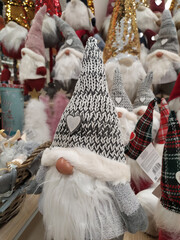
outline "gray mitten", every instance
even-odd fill
[[[146,214],[144,210],[138,201],[138,200],[133,191],[131,188],[129,183],[125,183],[127,184],[121,184],[115,185],[109,184],[109,186],[112,190],[113,191],[119,207],[121,212],[121,214],[128,231],[131,233],[135,233],[138,231],[144,231],[147,229],[148,225],[148,219]]]

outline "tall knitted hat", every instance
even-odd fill
[[[54,14],[55,21],[56,19],[57,26],[59,30],[60,31],[61,31],[65,39],[65,41],[63,45],[62,45],[60,49],[62,50],[68,48],[69,48],[73,49],[82,53],[84,52],[84,47],[81,41],[78,37],[73,28],[67,23],[60,18],[55,15]]]
[[[106,42],[105,47],[103,53],[103,58],[104,62],[113,57],[114,57],[118,58],[122,53],[124,54],[128,54],[136,56],[140,56],[140,43],[138,30],[136,22],[136,5],[134,0],[116,0],[114,9],[111,18],[108,33]]]
[[[163,98],[161,99],[160,116],[160,127],[157,134],[156,139],[156,143],[160,144],[164,144],[165,142],[168,129],[168,125],[169,111],[170,113],[168,106],[168,105],[165,99]]]
[[[180,74],[179,74],[176,81],[172,91],[169,97],[168,102],[178,97],[180,97]]]
[[[148,49],[152,49],[151,48],[156,41],[155,35],[156,37],[157,33],[156,33],[150,29],[148,29],[144,32],[144,36],[145,35],[147,39],[147,43]]]
[[[149,104],[147,110],[139,120],[136,125],[134,130],[131,134],[129,143],[126,145],[125,150],[125,154],[131,158],[135,160],[139,157],[139,156],[144,150],[152,141],[152,130],[153,116],[153,112],[156,101],[156,99],[153,99]]]
[[[150,54],[155,51],[158,50],[164,50],[169,51],[176,54],[179,54],[179,46],[177,34],[176,28],[172,18],[171,12],[168,10],[164,10],[163,14],[162,15],[162,19],[161,26],[159,31],[157,40],[151,48],[150,50]]]
[[[145,81],[142,81],[138,87],[137,92],[136,99],[134,101],[133,107],[136,108],[143,106],[148,106],[148,105],[155,97],[152,90],[151,89],[153,76],[153,72],[149,72],[146,76],[144,80]],[[158,113],[159,111],[158,106],[156,104],[155,109]]]
[[[150,4],[149,5],[150,9],[154,12],[161,12],[162,13],[164,11],[165,7],[165,0],[150,0]]]
[[[45,49],[43,37],[42,31],[42,27],[43,19],[46,13],[46,10],[47,8],[45,4],[44,6],[40,8],[38,12],[36,14],[33,20],[33,22],[28,34],[27,37],[25,44],[25,48],[27,48],[38,54],[39,54],[45,57]]]
[[[161,188],[161,200],[160,200],[163,207],[171,211],[178,213],[180,213],[180,185],[177,180],[176,178],[176,174],[180,169],[180,126],[178,121],[177,120],[176,115],[174,111],[171,111],[169,117],[168,126],[168,130],[165,144],[164,148],[162,164]]]
[[[90,37],[87,42],[82,63],[82,69],[72,97],[62,116],[56,131],[52,145],[52,146],[67,147],[79,147],[87,149],[105,157],[119,161],[125,161],[124,148],[121,139],[121,133],[118,127],[118,120],[114,105],[109,95],[105,75],[101,53],[97,45],[97,40],[91,37]]]
[[[122,107],[128,110],[129,111],[133,111],[133,107],[131,102],[124,89],[122,79],[120,73],[119,68],[116,68],[114,74],[113,83],[110,94],[113,101],[116,107]]]

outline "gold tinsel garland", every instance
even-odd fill
[[[5,5],[5,20],[7,24],[9,21],[13,21],[24,27],[28,29],[30,29],[30,24],[33,18],[34,18],[35,10],[35,5],[33,1],[31,0],[3,0],[3,1]]]
[[[94,7],[93,0],[87,0],[88,6],[91,10],[94,15],[95,13],[95,11]]]
[[[137,9],[139,5],[142,5],[146,7],[149,7],[149,0],[138,0],[140,1],[136,2],[136,7]]]
[[[169,9],[172,13],[177,4],[177,0],[172,0],[172,1]]]
[[[136,5],[134,1],[132,0],[116,0],[115,7],[114,7],[110,23],[106,42],[103,54],[104,64],[109,58],[114,57],[121,53],[126,53],[139,56],[140,52],[140,43],[138,30],[136,20]]]

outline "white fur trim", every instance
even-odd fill
[[[170,100],[172,101],[169,101],[168,105],[170,110],[173,111],[178,112],[180,109],[180,95],[179,97],[175,97],[177,98]]]
[[[180,56],[177,54],[173,53],[173,52],[162,49],[158,49],[156,50],[151,53],[147,55],[146,61],[147,61],[151,58],[153,58],[156,54],[158,52],[162,52],[164,55],[170,59],[175,61],[180,62]]]
[[[146,111],[147,110],[147,106],[142,106],[144,105],[141,106],[133,109],[133,111],[136,115],[138,111],[141,110]],[[153,110],[153,117],[156,117],[159,121],[160,119],[160,113],[155,110]]]
[[[77,57],[81,59],[82,61],[83,55],[84,54],[72,48],[67,48],[63,49],[61,51],[61,48],[56,57],[56,61],[57,61],[64,55],[66,50],[68,50]]]
[[[104,19],[104,20],[102,25],[100,31],[102,34],[103,39],[106,40],[109,27],[110,23],[111,15],[110,15],[108,16]]]
[[[126,109],[122,107],[117,107],[115,108],[116,112],[120,112],[129,120],[134,121],[132,122],[137,123],[137,116],[134,112],[130,112]]]
[[[56,34],[57,34],[56,31],[57,29],[55,19],[52,17],[50,17],[46,14],[43,20],[42,30],[43,34],[50,35],[53,37],[57,37]]]
[[[26,48],[24,48],[21,50],[21,54],[23,52],[28,55],[32,58],[33,58],[33,60],[40,62],[44,65],[45,65],[45,58],[41,55],[36,53],[30,49],[25,47]]]
[[[102,181],[111,181],[115,184],[121,183],[125,183],[130,181],[130,171],[129,166],[124,163],[115,161],[104,157],[97,154],[87,149],[77,148],[79,147],[72,148],[68,148],[54,147],[50,149],[46,149],[43,154],[41,161],[41,164],[45,166],[51,166],[55,165],[57,160],[61,157],[65,158],[68,161],[78,170],[83,173],[98,179]]]
[[[180,214],[173,212],[163,207],[159,200],[159,202],[157,208],[155,212],[155,218],[157,225],[160,229],[163,229],[168,232],[179,233],[180,235]]]

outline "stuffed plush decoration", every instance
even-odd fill
[[[127,157],[127,161],[131,168],[131,186],[135,193],[137,193],[152,186],[153,182],[152,181],[140,167],[136,161],[136,160],[139,156],[152,141],[153,141],[152,136],[152,132],[153,112],[156,101],[156,98],[149,103],[149,104],[146,111],[136,124],[135,128],[130,137],[129,143],[126,145],[125,149],[125,153]]]
[[[134,1],[125,1],[125,5],[122,9],[122,1],[118,0],[115,4],[112,15],[105,47],[103,53],[103,57],[105,64],[106,69],[106,73],[108,85],[110,91],[112,86],[113,80],[113,74],[118,64],[119,64],[124,88],[132,104],[135,98],[138,85],[144,78],[146,74],[141,62],[139,58],[140,56],[140,43],[138,30],[135,17],[136,17],[136,13],[134,7]],[[124,22],[128,22],[131,24],[124,24]],[[131,11],[128,10],[131,9]],[[133,73],[136,72],[136,74]]]
[[[20,80],[24,85],[24,95],[26,95],[31,91],[34,89],[37,91],[39,91],[43,88],[46,81],[46,77],[45,56],[45,49],[42,32],[42,25],[43,19],[46,13],[46,5],[44,5],[36,14],[33,23],[29,32],[26,39],[25,46],[21,51],[22,57],[19,68],[19,74]]]
[[[162,17],[162,21],[159,33],[158,32],[158,37],[156,41],[151,48],[146,60],[147,61],[148,71],[153,71],[153,90],[155,95],[160,98],[164,97],[168,98],[172,90],[180,70],[179,44],[178,41],[176,29],[169,10],[164,10]]]
[[[165,9],[165,0],[150,0],[150,2],[149,6],[152,12],[153,12],[159,17],[157,18],[161,18],[161,16],[163,12]]]
[[[10,80],[11,74],[11,70],[10,72],[8,64],[3,64],[3,69],[1,73],[1,82],[8,83],[8,81]]]
[[[9,21],[5,26],[0,32],[0,41],[3,54],[11,58],[16,59],[21,59],[21,50],[24,46],[25,44],[25,40],[28,32],[26,28],[16,23],[17,22]]]
[[[46,175],[44,180],[42,200],[43,217],[46,230],[47,239],[76,240],[92,239],[94,240],[119,238],[122,239],[125,231],[135,232],[145,230],[147,226],[147,219],[129,184],[130,176],[130,171],[128,166],[125,161],[124,148],[121,139],[121,133],[118,127],[118,120],[113,103],[108,94],[101,53],[94,38],[89,38],[87,44],[83,58],[81,74],[73,95],[61,118],[55,134],[52,146],[44,151],[41,162],[42,166],[42,172]],[[73,174],[68,176],[63,173],[72,173],[71,164],[73,167]],[[66,169],[61,169],[62,165]]]
[[[166,140],[164,148],[162,165],[161,186],[161,198],[157,207],[155,217],[157,225],[159,229],[159,240],[171,240],[180,239],[180,212],[179,208],[180,204],[180,166],[179,162],[180,156],[180,150],[179,146],[180,138],[180,126],[177,120],[175,111],[171,111],[169,116],[168,129]]]
[[[113,85],[111,89],[110,95],[113,101],[117,111],[119,120],[119,126],[121,130],[123,142],[125,146],[129,141],[130,135],[131,133],[134,129],[137,122],[137,117],[135,113],[133,112],[133,108],[132,104],[127,95],[124,89],[120,73],[119,68],[116,68],[114,75],[114,80]]]
[[[54,16],[59,31],[61,31],[65,39],[64,43],[59,50],[57,55],[56,56],[54,70],[53,68],[54,74],[54,80],[58,80],[61,84],[63,89],[68,91],[72,85],[72,79],[76,79],[77,80],[79,76],[81,68],[81,63],[83,56],[84,48],[80,40],[76,34],[72,27],[68,26],[70,25],[64,21],[56,16]]]
[[[144,33],[144,34],[147,39],[147,45],[148,49],[152,49],[151,48],[156,41],[156,37],[157,33],[156,33],[150,29],[146,29]]]

